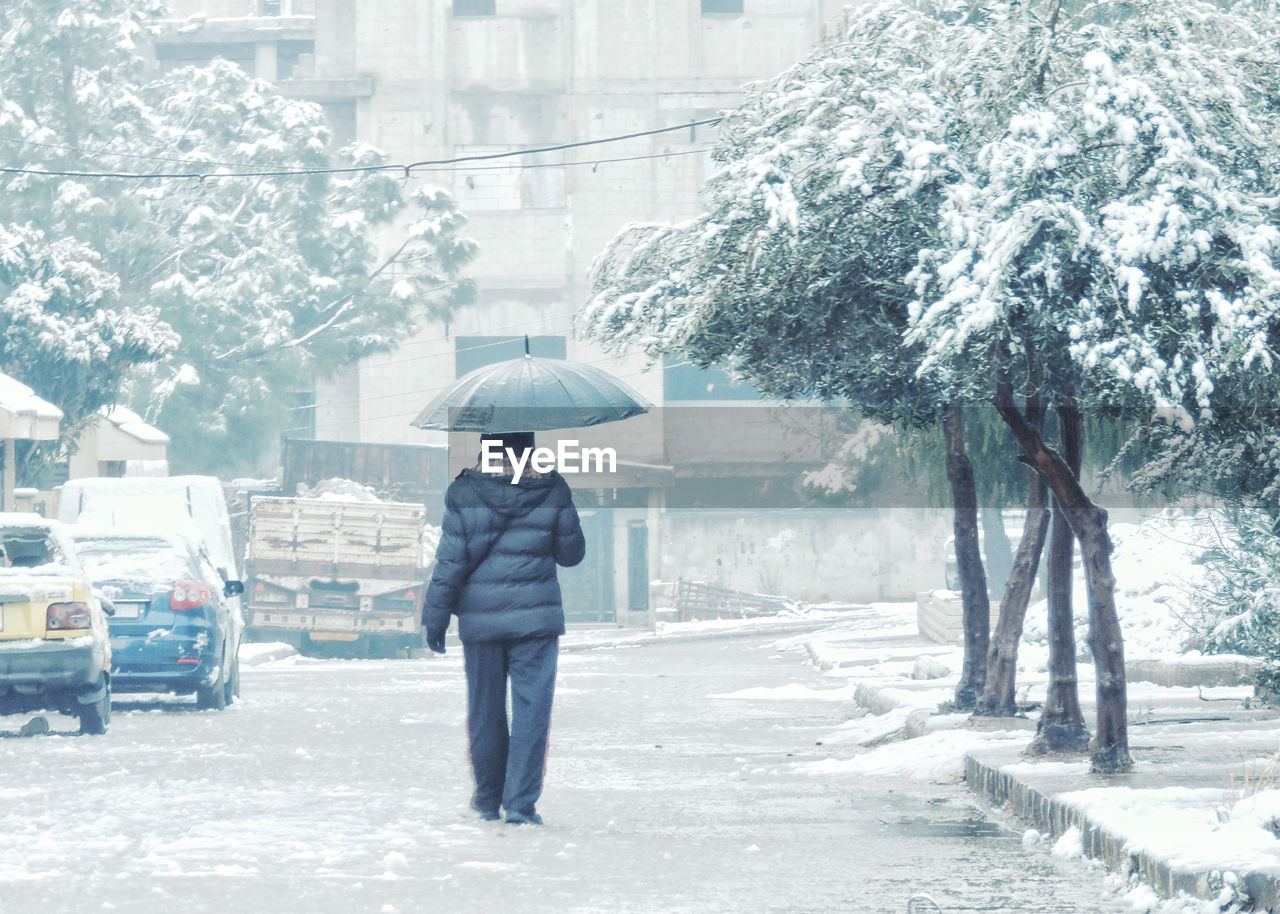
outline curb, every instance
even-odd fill
[[[1127,680],[1148,682],[1167,687],[1226,686],[1252,685],[1255,672],[1262,666],[1262,661],[1256,658],[1239,655],[1223,655],[1192,663],[1175,660],[1145,660],[1139,659],[1126,662],[1125,667]]]
[[[965,754],[965,781],[969,789],[1042,831],[1058,836],[1073,826],[1081,832],[1084,855],[1103,862],[1109,870],[1124,870],[1137,873],[1166,898],[1181,892],[1203,899],[1216,899],[1223,886],[1222,875],[1216,871],[1211,873],[1178,867],[1151,853],[1131,850],[1125,837],[1092,821],[1082,811],[979,759],[973,754]],[[1280,876],[1264,873],[1244,872],[1235,874],[1256,910],[1280,910]]]

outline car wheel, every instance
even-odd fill
[[[227,674],[223,673],[216,682],[208,686],[201,686],[196,690],[197,708],[203,710],[224,710],[227,705]]]
[[[79,706],[78,713],[80,726],[79,733],[89,735],[100,735],[106,733],[109,725],[111,696],[109,683],[107,683],[102,697],[92,704]]]
[[[240,694],[240,666],[238,658],[233,662],[224,688],[225,696],[225,704],[230,705]]]

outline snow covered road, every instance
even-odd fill
[[[905,912],[910,896],[926,891],[947,911],[1093,912],[1125,910],[1098,872],[1037,847],[1023,848],[1020,834],[985,818],[962,786],[917,785],[889,776],[813,771],[815,761],[846,758],[854,751],[835,737],[851,708],[830,690],[849,691],[765,636],[563,654],[541,828],[483,824],[469,811],[461,653],[455,643],[443,659],[404,661],[285,661],[243,671],[243,700],[225,712],[197,712],[187,703],[118,702],[106,737],[17,736],[25,717],[0,720],[0,914],[103,911],[294,912],[536,911],[541,912]],[[54,731],[74,731],[73,720],[52,716]]]

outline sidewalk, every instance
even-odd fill
[[[855,703],[868,716],[850,723],[862,752],[847,762],[873,772],[900,763],[905,777],[925,775],[938,780],[964,779],[972,791],[1030,824],[1026,841],[1054,840],[1054,854],[1088,856],[1121,873],[1138,873],[1164,897],[1181,893],[1205,900],[1205,910],[1280,910],[1280,714],[1259,706],[1247,681],[1252,664],[1245,658],[1140,659],[1129,662],[1129,740],[1135,771],[1110,777],[1088,774],[1088,759],[1038,759],[1021,754],[1033,734],[1034,721],[1019,718],[979,719],[937,713],[938,704],[952,698],[962,655],[958,647],[933,643],[910,631],[906,607],[896,620],[886,611],[887,631],[861,632],[834,627],[803,642],[814,665],[852,684]],[[1044,697],[1045,673],[1019,670],[1019,692],[1034,702]],[[1094,699],[1091,667],[1080,664],[1081,700],[1091,730]],[[1157,906],[1151,892],[1146,909]]]
[[[657,630],[626,628],[609,625],[570,628],[560,639],[560,652],[572,652],[628,648],[669,642],[675,640],[717,639],[777,634],[790,635],[818,631],[866,611],[868,607],[863,604],[832,604],[824,606],[811,606],[776,615],[708,621],[673,623],[659,623]],[[258,666],[298,656],[299,652],[290,645],[279,642],[244,642],[238,655],[243,666]],[[448,643],[452,648],[458,648],[456,634],[451,630]],[[430,659],[430,652],[422,650],[419,659]]]
[[[1131,774],[1107,777],[1088,774],[1088,759],[1033,758],[1021,755],[1033,736],[1035,721],[1027,718],[971,718],[966,714],[940,714],[937,707],[953,697],[962,655],[958,646],[936,644],[918,635],[914,603],[829,607],[773,617],[662,625],[657,632],[612,628],[576,629],[563,636],[561,648],[565,652],[609,650],[690,640],[777,635],[779,648],[804,651],[814,666],[846,685],[856,713],[827,743],[847,747],[845,754],[812,765],[813,770],[854,771],[925,781],[966,781],[972,791],[1030,824],[1024,843],[1052,840],[1055,855],[1093,857],[1115,871],[1138,874],[1163,895],[1185,894],[1206,901],[1196,911],[1280,910],[1280,712],[1259,705],[1247,683],[1252,664],[1245,658],[1166,658],[1129,660],[1129,741],[1135,769]],[[1033,645],[1023,651],[1030,669],[1019,669],[1019,701],[1043,701],[1047,679]],[[1092,666],[1079,664],[1080,695],[1088,726],[1094,729]],[[1136,911],[1153,911],[1160,905],[1155,893],[1141,885],[1128,893]],[[279,659],[265,644],[248,664]]]
[[[571,628],[560,640],[560,652],[636,647],[679,640],[717,639],[775,634],[786,635],[818,631],[861,614],[869,608],[862,604],[841,604],[829,607],[815,606],[775,615],[688,622],[659,622],[656,630],[635,629],[607,626],[588,628]]]

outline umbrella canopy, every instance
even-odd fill
[[[418,428],[487,433],[547,430],[590,426],[624,419],[647,412],[650,404],[622,381],[592,366],[567,360],[526,356],[484,366],[465,375],[436,397],[410,424]]]

